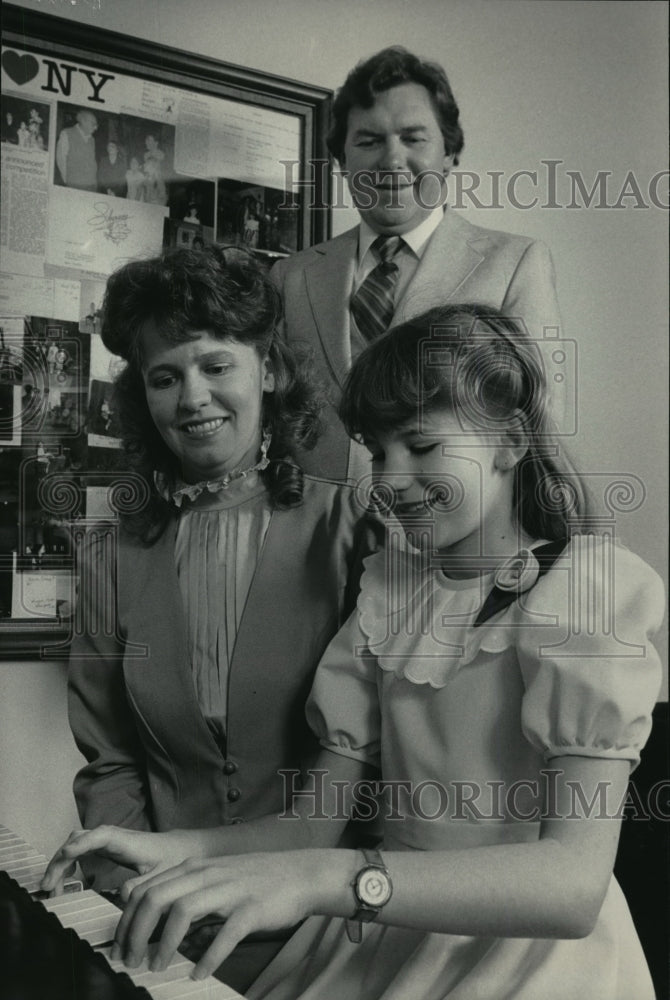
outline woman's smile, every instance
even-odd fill
[[[238,469],[247,468],[257,463],[262,433],[264,393],[274,391],[274,377],[265,358],[261,357],[255,347],[240,342],[231,337],[218,337],[209,331],[185,331],[185,340],[176,343],[166,340],[155,325],[149,323],[142,334],[143,375],[148,408],[155,425],[165,443],[179,461],[181,475],[188,482],[220,477]]]
[[[190,421],[181,425],[180,429],[190,437],[206,438],[211,436],[217,432],[228,418],[220,417],[197,421]]]

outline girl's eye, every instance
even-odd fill
[[[175,383],[175,377],[171,375],[164,375],[151,380],[150,387],[157,390],[169,388]]]
[[[226,373],[230,366],[226,363],[222,363],[212,364],[207,367],[207,373],[211,375],[222,375]]]
[[[437,447],[437,442],[426,445],[411,445],[409,450],[412,454],[421,455],[427,454],[433,450]]]

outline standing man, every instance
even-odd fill
[[[76,115],[76,124],[62,130],[59,136],[56,148],[56,163],[63,183],[68,187],[96,192],[97,188],[97,164],[94,135],[97,129],[97,119],[94,113],[86,109],[80,109]]]
[[[367,451],[348,439],[335,413],[342,385],[353,360],[369,341],[388,328],[449,300],[490,304],[523,321],[532,337],[542,338],[544,328],[560,327],[551,258],[545,245],[531,239],[474,226],[445,205],[446,179],[464,147],[459,111],[444,71],[435,64],[424,62],[401,47],[387,48],[353,68],[335,99],[328,149],[347,174],[348,185],[360,216],[360,224],[342,235],[277,263],[271,273],[284,298],[286,340],[305,343],[313,350],[318,368],[328,387],[330,404],[325,433],[313,452],[301,457],[306,471],[331,478],[356,480],[370,470]]]

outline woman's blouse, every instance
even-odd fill
[[[228,676],[238,629],[249,590],[264,542],[271,515],[268,494],[256,472],[235,480],[214,494],[204,489],[193,501],[184,495],[181,507],[175,546],[175,557],[180,588],[187,622],[191,669],[199,705],[217,739],[225,738]]]

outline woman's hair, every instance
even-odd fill
[[[328,150],[340,163],[344,163],[344,150],[348,127],[349,112],[355,107],[368,109],[372,107],[378,94],[404,83],[416,83],[426,88],[431,98],[437,119],[443,138],[446,155],[454,155],[454,164],[458,164],[464,141],[463,131],[459,122],[459,109],[444,70],[438,64],[421,60],[402,46],[393,46],[384,49],[353,67],[335,98],[332,110],[332,123],[327,139]]]
[[[180,475],[179,463],[158,432],[148,409],[142,371],[142,334],[147,324],[153,324],[167,344],[187,342],[196,332],[205,331],[220,339],[232,338],[255,349],[260,359],[267,356],[274,379],[274,391],[263,395],[262,424],[272,434],[268,468],[261,473],[275,508],[297,507],[302,500],[303,474],[294,456],[299,448],[312,448],[320,431],[321,400],[307,359],[298,355],[279,338],[277,327],[281,317],[281,301],[275,286],[249,253],[235,248],[209,245],[200,250],[170,248],[156,258],[131,261],[109,277],[102,309],[101,334],[106,348],[128,362],[115,381],[114,402],[120,423],[125,452],[133,468],[143,474],[151,485],[151,499],[143,514],[124,519],[131,530],[148,540],[159,536],[171,515],[173,506],[161,498],[153,485],[154,470],[173,480]]]
[[[439,306],[389,331],[360,354],[347,378],[339,413],[349,435],[360,440],[391,432],[433,410],[447,409],[461,418],[464,434],[504,432],[513,443],[527,445],[527,452],[515,467],[513,502],[516,521],[530,537],[556,541],[565,538],[589,516],[589,503],[583,483],[556,442],[553,422],[549,416],[547,390],[540,351],[516,322],[493,307],[470,304]]]

